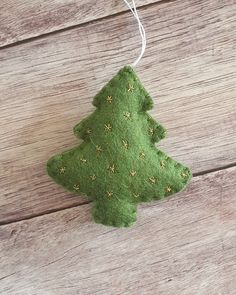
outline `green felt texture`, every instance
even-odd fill
[[[74,134],[79,138],[83,139],[83,143],[50,159],[47,164],[48,173],[56,182],[72,192],[88,196],[93,201],[92,210],[93,217],[97,223],[118,227],[126,227],[132,225],[136,220],[137,203],[162,199],[182,190],[191,178],[191,173],[188,168],[177,162],[155,147],[155,143],[164,138],[166,134],[165,129],[146,112],[154,106],[151,98],[130,66],[124,66],[94,98],[93,103],[97,108],[94,112],[74,127]]]

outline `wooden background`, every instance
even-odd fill
[[[69,194],[52,182],[45,172],[45,163],[50,156],[78,143],[72,132],[72,127],[93,110],[91,100],[103,85],[123,66],[134,61],[140,50],[140,39],[135,22],[122,0],[20,0],[16,1],[0,0],[0,149],[0,295],[37,294],[43,295],[86,294],[220,295],[236,295],[236,289],[236,73],[236,0],[136,0],[140,15],[147,32],[148,44],[144,57],[136,69],[143,83],[154,99],[155,108],[149,113],[168,129],[169,137],[161,142],[160,147],[173,157],[189,166],[195,175],[187,189],[173,198],[158,202],[140,205],[137,224],[128,229],[117,229],[94,224],[89,213],[90,205],[86,199]]]

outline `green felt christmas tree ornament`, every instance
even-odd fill
[[[93,103],[97,110],[74,127],[74,135],[82,139],[83,143],[50,159],[47,164],[47,172],[56,182],[70,191],[80,195],[86,195],[92,202],[92,215],[97,223],[118,227],[128,227],[136,221],[137,203],[163,199],[182,190],[191,179],[191,173],[188,168],[177,162],[155,147],[155,144],[165,137],[167,131],[146,112],[153,107],[153,102],[150,96],[142,84],[131,66],[125,66],[110,80],[94,98]]]

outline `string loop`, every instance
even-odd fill
[[[138,22],[139,30],[142,42],[142,47],[141,52],[139,56],[136,60],[132,65],[134,67],[138,64],[142,57],[145,51],[146,47],[146,35],[145,30],[141,22],[136,8],[135,2],[136,1],[132,0],[132,7],[130,4],[127,0],[124,0],[124,1],[130,10],[137,21]]]

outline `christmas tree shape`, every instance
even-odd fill
[[[188,168],[177,162],[155,147],[155,143],[164,138],[166,133],[165,129],[146,112],[153,107],[152,99],[142,85],[134,71],[130,66],[125,66],[94,98],[93,103],[97,108],[93,113],[74,127],[74,134],[83,140],[82,144],[51,158],[47,164],[48,173],[56,182],[72,192],[86,196],[93,201],[92,212],[95,222],[107,225],[119,227],[132,225],[136,220],[137,203],[161,199],[181,191],[191,179],[191,173]]]

